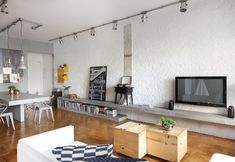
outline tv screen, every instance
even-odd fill
[[[226,77],[176,77],[175,81],[176,95],[175,93],[177,103],[184,103],[200,105],[211,106],[222,107],[226,107],[227,105],[226,100],[226,87],[227,81]]]

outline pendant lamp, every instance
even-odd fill
[[[18,69],[27,69],[27,67],[24,60],[23,49],[23,36],[22,38],[23,34],[23,25],[21,20],[20,23],[21,25],[20,30],[21,44],[21,54],[20,63],[18,67]]]

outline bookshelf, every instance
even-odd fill
[[[58,108],[65,110],[74,112],[91,116],[93,116],[105,119],[119,122],[123,121],[127,119],[127,115],[121,114],[117,114],[116,116],[108,115],[106,112],[113,109],[114,111],[117,110],[112,108],[105,106],[107,105],[96,104],[91,102],[87,102],[87,100],[74,99],[70,99],[63,97],[59,97],[58,96],[57,101]]]
[[[161,116],[167,116],[175,118],[187,119],[197,121],[211,123],[216,124],[220,124],[230,126],[235,126],[235,122],[234,118],[229,118],[225,115],[221,114],[216,114],[201,112],[197,112],[193,111],[176,109],[172,111],[165,108],[149,107],[147,107],[143,105],[123,105],[115,104],[114,102],[110,102],[98,101],[80,98],[78,99],[70,99],[62,97],[58,97],[58,102],[61,100],[73,102],[77,103],[76,102],[84,104],[93,105],[102,107],[106,107],[118,110],[120,113],[120,111],[124,114],[126,114],[126,112],[131,112],[131,114],[137,113],[141,113],[150,114]],[[80,113],[99,117],[109,119],[115,121],[121,121],[126,119],[128,117],[125,115],[120,115],[120,118],[114,118],[107,116],[102,115],[104,114],[93,114],[86,112],[75,110],[71,108],[69,108],[61,107],[61,109],[72,111]],[[131,119],[132,119],[130,115],[129,117]]]

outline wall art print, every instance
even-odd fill
[[[107,66],[98,66],[94,67],[90,67],[90,72],[89,89],[89,99],[93,100],[104,101],[105,101],[106,97],[106,89],[107,71]]]

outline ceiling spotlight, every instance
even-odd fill
[[[148,18],[147,15],[147,11],[145,11],[140,14],[142,14],[141,19],[142,22],[146,22]]]
[[[1,4],[0,5],[2,14],[3,13],[8,14],[8,7],[7,0],[3,0]]]
[[[74,40],[78,40],[78,36],[77,33],[73,33],[75,34],[73,36]]]
[[[187,10],[187,5],[188,7],[187,0],[181,0],[180,3],[181,3],[180,8],[180,12],[186,12]]]
[[[113,28],[111,29],[116,30],[118,29],[118,25],[117,21],[113,21]]]
[[[35,26],[32,26],[31,29],[34,30],[39,29],[37,28],[44,26],[40,24],[39,24]]]
[[[95,36],[95,28],[93,26],[90,30],[90,34],[91,36]]]
[[[61,36],[59,39],[60,46],[61,45],[63,44],[63,40]]]

